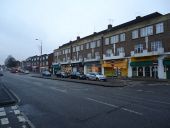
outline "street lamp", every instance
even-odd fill
[[[42,40],[38,39],[34,39],[37,40],[41,41],[40,42],[40,49],[41,51],[40,52],[42,56]]]
[[[40,55],[41,53],[40,58],[40,73],[41,71],[41,67],[43,62],[42,59],[42,40],[38,39],[36,39],[34,40],[40,41]]]

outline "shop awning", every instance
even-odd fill
[[[130,66],[136,67],[139,66],[137,67],[142,66],[150,66],[154,65],[153,61],[141,61],[139,62],[132,62],[131,61]]]
[[[163,63],[164,66],[170,66],[170,60],[164,60]]]

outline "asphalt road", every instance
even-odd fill
[[[37,128],[170,128],[170,85],[164,82],[160,83],[144,82],[129,82],[129,86],[123,87],[103,87],[99,86],[68,82],[44,79],[34,78],[27,75],[22,75],[7,73],[5,73],[2,80],[5,84],[12,92],[16,94],[20,101],[18,104],[21,109],[33,124]]]

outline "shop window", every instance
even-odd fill
[[[143,76],[143,67],[138,67],[138,76],[141,76],[139,77]]]
[[[132,69],[132,76],[135,77],[137,76],[137,69],[138,68],[134,67]]]
[[[150,67],[145,67],[145,75],[146,77],[150,77]]]

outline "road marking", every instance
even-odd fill
[[[4,107],[2,107],[1,109],[0,107],[0,111],[4,111]]]
[[[55,87],[49,87],[50,89],[55,90],[60,92],[65,93],[68,91],[64,89],[59,89]]]
[[[22,116],[17,116],[19,122],[26,122],[25,118]]]
[[[1,120],[1,124],[4,125],[9,124],[9,122],[8,118],[4,118],[0,119]]]
[[[6,112],[5,111],[1,111],[0,113],[0,117],[5,116],[6,116]]]
[[[19,115],[20,114],[20,110],[14,110],[15,115]]]
[[[97,103],[98,103],[112,107],[116,108],[120,108],[120,110],[123,110],[134,114],[142,116],[143,114],[139,112],[123,107],[120,107],[113,104],[108,103],[101,101],[90,98],[85,98],[91,101],[93,101]]]
[[[18,109],[18,106],[13,106],[11,107],[13,110]]]
[[[86,98],[89,100],[102,104],[106,105],[111,107],[118,108],[118,106],[111,104],[100,101],[90,98]]]

